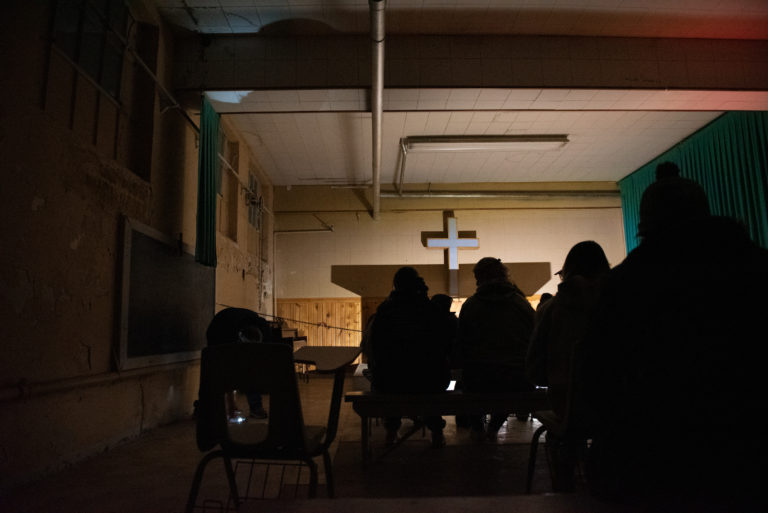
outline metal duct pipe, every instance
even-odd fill
[[[380,209],[380,182],[382,147],[383,84],[384,80],[384,45],[385,29],[384,18],[385,0],[369,0],[372,50],[372,67],[371,102],[372,126],[372,218],[378,221]]]
[[[320,229],[307,229],[285,230],[278,230],[274,231],[274,235],[283,234],[299,234],[327,232],[334,232],[333,228],[322,228]]]
[[[398,187],[398,192],[402,196],[405,170],[406,161],[407,155],[407,149],[405,141],[405,138],[400,138],[400,171]]]
[[[612,191],[439,191],[431,192],[426,191],[422,192],[387,192],[381,193],[381,197],[388,198],[411,199],[427,199],[450,198],[459,199],[463,198],[474,199],[482,198],[489,199],[493,198],[508,199],[531,200],[554,199],[583,199],[606,198],[619,198],[621,193]]]

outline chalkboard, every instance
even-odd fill
[[[128,369],[195,359],[206,344],[205,331],[214,314],[215,292],[215,269],[195,262],[193,254],[188,247],[179,241],[174,241],[160,232],[129,218],[124,218],[120,320],[119,369]]]

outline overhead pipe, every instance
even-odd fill
[[[583,199],[606,198],[618,198],[621,194],[617,191],[433,191],[418,191],[408,192],[398,191],[381,193],[381,197],[388,198],[411,199],[438,199],[442,198],[459,199],[494,199],[492,198],[527,200],[558,199]]]
[[[403,189],[403,185],[405,173],[405,169],[407,153],[407,146],[405,140],[407,138],[400,138],[400,168],[398,188],[398,192],[402,196]]]
[[[300,234],[313,233],[317,233],[334,232],[333,228],[323,228],[319,229],[306,229],[284,230],[275,230],[274,233],[275,235],[282,234]]]
[[[372,216],[374,220],[379,220],[381,192],[380,184],[382,149],[383,84],[384,80],[384,40],[385,34],[384,13],[386,0],[369,0],[372,52],[371,112],[372,116]]]

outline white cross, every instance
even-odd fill
[[[427,248],[445,249],[448,254],[448,266],[450,270],[459,270],[458,257],[458,249],[463,248],[479,248],[479,238],[459,238],[456,218],[450,216],[447,220],[447,238],[427,238]]]

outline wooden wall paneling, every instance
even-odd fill
[[[354,346],[360,344],[361,316],[361,300],[357,298],[294,298],[290,299],[277,299],[277,316],[283,318],[289,327],[298,329],[300,334],[306,335],[308,345],[327,346]]]

